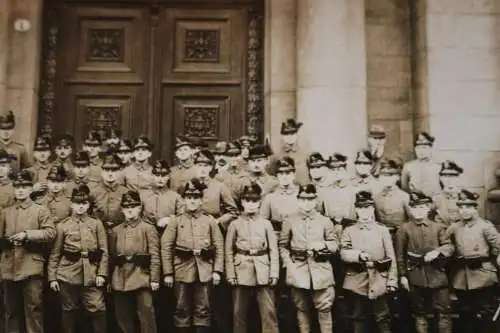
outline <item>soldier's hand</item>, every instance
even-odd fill
[[[408,291],[410,290],[408,278],[406,277],[401,277],[400,279],[400,283],[403,288]]]
[[[369,253],[368,255],[366,252],[361,252],[359,255],[359,259],[361,262],[365,262],[370,261],[371,257],[370,259]]]
[[[219,285],[221,278],[220,274],[218,272],[214,272],[213,271],[212,276],[213,285],[217,286],[218,285]]]
[[[160,228],[165,228],[168,224],[170,221],[170,217],[163,217],[158,220],[157,225]]]
[[[276,278],[270,278],[269,283],[269,285],[273,287],[277,285],[278,279]]]
[[[316,242],[312,244],[312,250],[318,251],[326,249],[326,244],[323,242]]]
[[[159,282],[151,282],[150,285],[152,291],[154,292],[159,290],[160,286]]]
[[[104,277],[100,276],[97,276],[96,279],[96,286],[99,288],[104,287],[106,281]]]
[[[436,250],[432,250],[434,251],[427,252],[424,257],[424,261],[426,262],[430,262],[436,259],[440,254],[440,252]]]
[[[237,284],[237,280],[235,279],[228,279],[228,283],[232,286],[236,286]]]
[[[398,289],[397,288],[396,286],[391,284],[392,285],[388,285],[387,288],[388,292],[394,292]]]
[[[60,291],[60,287],[58,281],[51,281],[50,283],[50,287],[54,292],[58,292]]]
[[[165,276],[164,279],[164,283],[166,287],[171,288],[173,287],[174,281],[174,277],[172,276]]]
[[[9,238],[11,242],[16,243],[19,243],[25,241],[27,238],[27,233],[24,231],[17,233],[13,235]],[[17,244],[13,244],[15,245]]]

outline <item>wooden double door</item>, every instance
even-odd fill
[[[57,27],[57,46],[45,53],[45,64],[49,65],[41,84],[52,78],[53,109],[42,108],[41,112],[53,112],[49,118],[53,133],[69,132],[74,135],[77,147],[81,145],[82,138],[89,129],[96,129],[104,134],[107,127],[116,127],[122,130],[124,137],[132,137],[143,134],[150,136],[155,144],[155,156],[172,159],[175,136],[181,134],[194,139],[202,139],[212,144],[219,140],[229,140],[249,132],[249,121],[253,121],[250,131],[259,132],[258,111],[263,107],[253,104],[260,102],[261,86],[259,69],[260,55],[254,43],[260,44],[260,30],[252,19],[258,11],[258,1],[238,1],[217,3],[216,0],[170,2],[140,0],[115,3],[111,1],[55,1],[54,7],[57,19],[45,27],[45,33],[51,33],[51,28]],[[44,49],[55,43],[49,36]],[[254,118],[248,119],[249,103],[253,103],[250,109]],[[54,73],[50,73],[50,61],[56,62],[53,66]]]

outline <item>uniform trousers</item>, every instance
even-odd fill
[[[179,282],[174,282],[174,292],[176,300],[176,308],[174,314],[174,327],[187,328],[194,326],[210,327],[211,319],[210,292],[211,284],[198,282],[189,283]]]
[[[42,300],[43,286],[43,278],[34,276],[20,281],[3,280],[4,292],[4,297],[6,321],[5,333],[18,333],[22,332],[31,333],[43,333],[43,304]]]
[[[493,326],[492,319],[495,310],[494,308],[496,304],[494,303],[495,291],[494,287],[487,287],[470,290],[456,290],[456,294],[458,298],[458,310],[461,320],[460,326],[465,330],[462,332],[474,332],[481,333],[490,332]]]
[[[124,292],[116,291],[113,293],[115,306],[115,314],[118,326],[122,333],[134,333],[138,332],[143,333],[156,333],[157,331],[155,311],[152,292],[145,288],[137,290]],[[139,322],[140,329],[136,329],[136,323]]]
[[[349,304],[349,308],[351,309],[351,317],[353,324],[353,329],[354,333],[365,333],[369,317],[372,314],[379,329],[379,333],[391,333],[390,322],[390,313],[387,299],[387,295],[384,295],[375,299],[370,299],[366,296],[354,293],[350,291],[346,291],[346,300]]]
[[[334,287],[331,286],[327,288],[316,290],[298,288],[292,287],[291,290],[291,297],[297,310],[297,320],[300,333],[309,333],[311,330],[311,324],[310,315],[313,309],[317,311],[319,328],[321,333],[330,333],[333,328],[331,309],[333,305],[335,294]]]
[[[260,316],[262,333],[278,333],[278,324],[277,319],[274,288],[267,286],[236,286],[233,290],[233,301],[234,305],[233,318],[233,332],[244,333],[248,332],[247,324],[249,318],[248,314],[249,306],[253,297],[256,298]]]
[[[429,332],[429,327],[427,319],[431,315],[437,314],[438,329],[439,333],[451,333],[452,326],[450,293],[447,287],[441,288],[427,288],[412,286],[409,294],[413,314],[415,318],[416,329],[417,333],[425,332]]]

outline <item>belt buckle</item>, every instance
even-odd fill
[[[127,262],[131,262],[133,258],[133,256],[131,255],[127,255],[125,258]]]
[[[249,252],[250,255],[256,255],[257,254],[257,250],[255,249],[250,249]]]
[[[81,257],[86,258],[88,258],[88,251],[82,251],[81,253]]]
[[[193,254],[196,256],[199,256],[201,254],[201,250],[199,249],[195,249],[197,250],[193,250]]]
[[[312,257],[314,253],[313,250],[308,250],[306,251],[308,256],[311,257]]]

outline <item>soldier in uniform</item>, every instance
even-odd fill
[[[380,333],[391,333],[390,313],[387,298],[387,293],[395,291],[398,285],[396,260],[392,241],[388,228],[375,221],[374,203],[371,192],[361,191],[356,194],[356,212],[358,222],[346,228],[342,234],[340,256],[346,264],[346,275],[344,281],[344,288],[348,293],[346,297],[350,303],[352,314],[354,333],[364,333],[367,324],[366,314],[373,313],[376,324]]]
[[[116,154],[120,159],[121,160],[124,167],[125,168],[129,166],[132,162],[133,157],[132,144],[130,140],[126,139],[122,139],[117,146],[116,150],[117,150]]]
[[[57,224],[57,236],[49,258],[48,267],[48,280],[53,291],[59,293],[62,306],[62,316],[61,325],[63,333],[72,333],[77,331],[77,318],[78,312],[82,307],[90,314],[93,332],[106,332],[106,308],[104,300],[104,288],[108,274],[108,243],[105,229],[101,221],[88,216],[91,204],[90,191],[86,185],[80,185],[72,190],[71,205],[72,215],[66,218],[63,223]]]
[[[104,157],[102,167],[102,180],[95,186],[91,188],[91,194],[95,202],[95,208],[94,213],[95,217],[102,221],[104,225],[107,229],[110,229],[123,221],[123,217],[120,204],[122,195],[127,192],[127,188],[118,182],[118,177],[122,166],[118,156],[111,154],[109,154]]]
[[[311,314],[311,304],[317,312],[320,331],[322,333],[331,333],[333,328],[331,308],[334,300],[334,280],[333,271],[330,261],[331,256],[338,251],[339,241],[333,225],[329,219],[321,215],[316,209],[317,190],[313,184],[300,185],[297,197],[299,209],[297,213],[286,218],[279,239],[279,245],[281,258],[286,271],[285,276],[286,282],[291,288],[291,297],[297,310],[297,320],[300,333],[309,333],[311,328],[310,312]]]
[[[241,147],[241,153],[242,161],[246,161],[247,160],[249,156],[249,152],[252,147],[255,146],[256,142],[257,142],[257,138],[253,136],[244,135],[239,138],[238,141]]]
[[[71,201],[67,194],[67,190],[68,174],[62,165],[56,165],[51,168],[47,178],[47,191],[39,192],[33,192],[32,197],[33,201],[48,208],[52,216],[54,224],[56,225],[68,217],[71,213]]]
[[[247,186],[254,182],[261,187],[263,197],[272,192],[279,185],[276,177],[269,175],[266,170],[269,164],[270,158],[272,154],[271,148],[266,144],[264,145],[256,145],[250,148],[247,160],[248,165],[246,175],[242,180],[241,186]]]
[[[177,164],[172,167],[171,174],[171,187],[174,191],[179,192],[184,187],[185,183],[196,176],[196,172],[193,165],[193,148],[191,143],[184,137],[180,136],[176,137],[175,150],[175,155],[177,160]]]
[[[324,191],[331,186],[331,179],[330,179],[326,161],[324,157],[318,152],[312,152],[307,158],[306,162],[308,169],[310,180],[312,184],[314,184],[318,191],[318,195],[321,197]]]
[[[436,214],[436,219],[445,224],[449,225],[460,220],[458,209],[456,202],[458,197],[457,180],[463,172],[462,168],[452,161],[446,161],[441,164],[441,169],[439,173],[442,190],[432,198],[437,215]]]
[[[12,136],[16,125],[14,116],[12,111],[8,111],[7,114],[0,116],[0,149],[4,149],[11,155],[15,157],[15,159],[11,160],[11,165],[14,172],[30,167],[31,164],[29,160],[25,146],[19,143],[12,140]]]
[[[308,155],[298,144],[298,132],[303,124],[292,119],[287,119],[282,123],[280,132],[281,134],[283,144],[280,151],[277,152],[273,157],[270,164],[270,174],[276,175],[277,171],[277,161],[281,160],[284,157],[288,157],[293,159],[295,163],[296,173],[296,182],[299,184],[306,184],[310,182],[306,161]]]
[[[109,245],[112,263],[111,287],[113,291],[116,318],[122,333],[157,333],[155,310],[153,304],[153,293],[159,291],[161,274],[159,240],[156,228],[141,218],[142,207],[139,193],[135,191],[130,191],[122,195],[121,206],[125,219],[123,223],[113,228]],[[136,328],[136,320],[140,323],[140,328]]]
[[[432,160],[432,149],[435,139],[435,138],[426,132],[423,132],[418,134],[415,140],[415,149],[416,159],[405,163],[402,170],[401,183],[403,190],[410,192],[421,192],[428,196],[432,197],[441,191],[439,173],[441,169],[440,165]]]
[[[12,181],[12,177],[11,162],[14,157],[9,154],[4,150],[0,148],[0,211],[14,204],[14,189]]]
[[[158,160],[153,165],[152,171],[153,177],[153,185],[152,189],[141,191],[141,197],[144,204],[144,220],[151,224],[156,226],[162,232],[172,218],[181,213],[183,208],[183,204],[182,197],[176,192],[169,188],[170,172],[170,168],[168,164],[165,160]]]
[[[90,171],[90,160],[87,152],[81,151],[76,153],[74,158],[73,165],[73,177],[68,184],[66,189],[66,193],[71,194],[73,190],[81,185],[85,185],[91,188],[95,186],[100,182],[102,178],[102,173],[100,179],[96,181],[91,181],[88,176]]]
[[[368,148],[372,155],[373,161],[373,165],[372,174],[376,177],[378,177],[380,172],[381,163],[383,159],[385,151],[386,137],[386,131],[382,126],[378,125],[373,125],[370,129],[368,135]]]
[[[55,158],[53,164],[58,164],[63,165],[68,173],[72,176],[73,174],[73,167],[72,160],[74,140],[70,134],[62,134],[56,138],[53,146]]]
[[[104,141],[103,152],[107,151],[111,148],[118,148],[120,144],[122,136],[122,131],[119,129],[115,127],[110,127],[106,128],[105,136],[106,136]]]
[[[84,139],[83,142],[82,150],[88,153],[90,165],[89,166],[89,172],[88,176],[89,180],[96,182],[100,180],[101,174],[102,159],[100,155],[101,153],[102,139],[97,131],[91,130]]]
[[[215,178],[220,181],[221,181],[225,180],[223,179],[226,169],[227,171],[228,165],[227,160],[225,159],[224,155],[228,147],[228,143],[225,141],[218,141],[214,146],[214,147],[212,151],[214,157],[216,174]]]
[[[453,267],[452,284],[458,298],[460,315],[463,320],[461,324],[465,332],[487,333],[492,326],[491,319],[493,317],[492,300],[498,279],[497,270],[489,255],[498,255],[500,248],[500,235],[492,223],[479,217],[477,210],[477,202],[479,194],[463,189],[458,196],[457,204],[461,220],[448,228],[452,242],[455,247],[455,257]]]
[[[50,160],[51,156],[51,143],[47,138],[43,136],[39,136],[36,140],[34,145],[33,152],[34,163],[28,170],[32,173],[34,182],[35,182],[34,189],[37,190],[42,190],[42,191],[47,189],[47,184],[46,180],[52,164],[51,164]]]
[[[124,169],[124,174],[126,186],[130,189],[138,191],[151,188],[153,175],[152,174],[152,167],[149,161],[152,155],[153,144],[151,142],[149,138],[142,136],[135,139],[133,145],[133,154],[134,162]]]
[[[1,252],[0,257],[1,272],[3,283],[6,318],[6,332],[16,333],[20,332],[33,333],[43,333],[43,301],[42,303],[44,265],[46,260],[46,249],[55,240],[56,232],[48,208],[35,203],[29,198],[33,188],[33,181],[32,176],[27,170],[21,170],[16,176],[14,183],[16,204],[3,210],[0,219]]]
[[[355,196],[352,188],[347,180],[347,156],[337,153],[335,153],[327,159],[327,165],[329,173],[328,176],[330,186],[323,190],[319,198],[319,205],[318,210],[324,215],[332,220],[336,224],[340,223],[344,220],[351,219],[354,217],[354,206]],[[340,224],[340,228],[347,226],[342,224]]]
[[[428,315],[438,314],[438,333],[452,333],[451,308],[447,277],[445,270],[445,260],[453,254],[454,250],[444,224],[431,222],[428,217],[432,202],[431,198],[419,193],[411,193],[410,202],[412,220],[402,224],[397,231],[396,244],[398,266],[401,286],[409,292],[411,304],[415,318],[415,332],[420,333],[434,332],[434,330],[429,330]]]
[[[356,157],[354,163],[355,171],[355,175],[351,181],[351,185],[356,193],[362,191],[372,192],[373,195],[377,194],[378,187],[376,178],[372,175],[373,165],[373,157],[370,151],[366,150],[362,150],[357,152]]]
[[[193,179],[187,182],[182,192],[185,203],[185,212],[169,223],[161,239],[161,253],[164,276],[164,282],[167,287],[174,287],[176,303],[176,309],[174,313],[174,323],[178,333],[188,333],[193,326],[197,333],[210,333],[211,319],[211,304],[210,299],[211,285],[219,285],[224,266],[224,242],[222,234],[214,218],[202,211],[202,199],[206,186],[197,179]]]
[[[263,333],[278,333],[278,327],[275,303],[275,293],[273,288],[277,283],[279,275],[279,256],[277,238],[270,221],[262,218],[259,213],[262,194],[262,188],[254,183],[244,187],[241,196],[241,204],[243,208],[243,214],[236,220],[231,223],[226,236],[225,247],[226,278],[233,289],[233,301],[234,305],[233,316],[233,332],[247,333],[248,310],[251,297],[256,298],[261,319],[261,329]]]
[[[219,176],[221,180],[231,190],[235,199],[242,187],[242,183],[243,179],[246,175],[246,170],[242,169],[241,147],[238,142],[230,142],[227,144],[227,148],[223,155],[224,159],[227,163],[227,168],[221,172]]]

